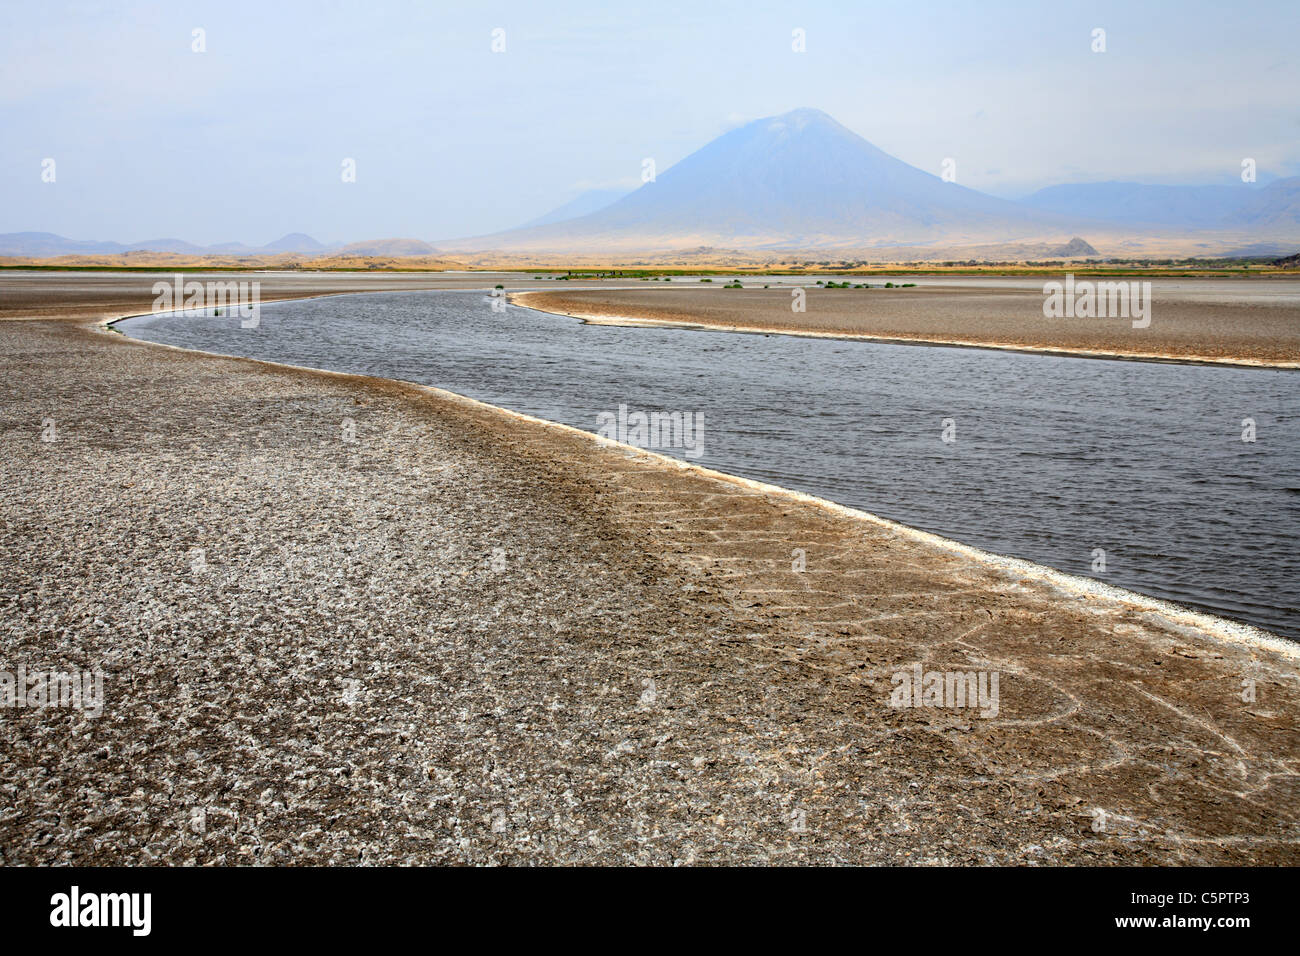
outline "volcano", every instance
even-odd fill
[[[819,110],[805,108],[750,123],[720,136],[626,196],[597,211],[562,221],[530,226],[451,244],[463,247],[572,251],[611,249],[665,249],[706,245],[740,249],[852,247],[938,242],[959,243],[1054,238],[1059,241],[1086,228],[1087,221],[995,198],[923,171],[887,154]]]

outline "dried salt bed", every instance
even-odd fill
[[[3,863],[1078,863],[1297,863],[1297,658],[1288,646],[1250,640],[1122,595],[1080,593],[1049,579],[804,500],[687,469],[429,390],[145,346],[75,322],[0,322],[5,377],[0,488],[0,669],[103,669],[106,704],[98,719],[67,709],[0,708],[0,852]],[[892,676],[920,662],[926,671],[993,670],[1002,675],[999,715],[986,720],[970,709],[890,707]],[[55,420],[57,441],[41,442],[44,418]],[[792,569],[791,549],[806,549],[806,569]]]

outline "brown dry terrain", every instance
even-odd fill
[[[1274,364],[1300,364],[1300,303],[1295,297],[1271,305],[1265,298],[1250,302],[1206,300],[1180,293],[1162,293],[1160,280],[1155,281],[1151,326],[1136,330],[1127,318],[1049,319],[1043,316],[1044,295],[1040,289],[949,287],[883,289],[883,279],[872,277],[873,289],[807,289],[805,313],[793,313],[790,287],[762,289],[762,279],[749,280],[752,287],[741,290],[685,288],[612,289],[576,292],[571,290],[520,293],[511,297],[520,305],[594,320],[625,318],[755,331],[816,333],[906,341],[935,342],[1079,353]]]
[[[65,709],[0,709],[0,863],[761,863],[1295,864],[1300,861],[1300,686],[1293,647],[1228,638],[1207,622],[1076,589],[814,502],[695,471],[430,389],[165,349],[92,328],[95,318],[149,308],[151,276],[100,277],[96,293],[61,276],[0,281],[0,316],[36,319],[0,322],[5,398],[0,425],[0,670],[104,669],[106,705],[97,719]],[[890,707],[892,676],[919,663],[924,669],[999,672],[1000,711]],[[374,287],[353,277],[263,278],[264,299]],[[57,424],[57,441],[41,441],[45,418]],[[792,550],[806,550],[806,569],[794,570]]]

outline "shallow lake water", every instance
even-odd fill
[[[499,312],[485,293],[437,291],[349,295],[263,305],[257,328],[242,328],[238,316],[153,315],[126,320],[117,326],[134,337],[190,348],[428,384],[593,432],[617,412],[680,412],[703,421],[698,456],[681,447],[657,449],[704,466],[804,491],[974,545],[1300,637],[1300,372],[1025,355],[1009,352],[669,329],[596,326],[511,305]],[[1254,422],[1255,442],[1243,441],[1246,418]]]

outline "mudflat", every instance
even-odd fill
[[[871,283],[873,289],[806,288],[803,312],[793,312],[790,286],[762,288],[762,278],[747,280],[753,287],[743,289],[658,287],[642,289],[561,290],[519,293],[511,297],[520,305],[593,320],[630,319],[766,332],[791,332],[1087,354],[1272,365],[1300,365],[1300,280],[1214,280],[1215,287],[1240,286],[1241,294],[1215,295],[1197,291],[1197,280],[1152,280],[1151,324],[1135,329],[1131,318],[1045,318],[1042,288],[956,286],[885,289],[881,278],[846,277],[846,281]],[[1265,293],[1266,284],[1280,294]]]
[[[102,317],[149,309],[151,276],[114,277],[103,295],[56,276],[17,290],[0,279],[0,313],[0,339],[4,379],[0,500],[0,669],[104,671],[103,715],[58,708],[0,708],[0,863],[702,862],[1293,864],[1300,861],[1300,684],[1295,646],[1241,634],[1137,598],[1098,592],[803,497],[700,471],[428,388],[153,347],[95,327]],[[997,707],[893,706],[900,676],[919,672],[998,675]],[[259,278],[265,299],[383,287],[374,277]]]

